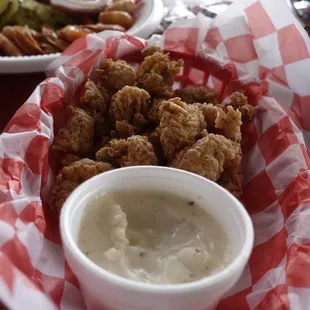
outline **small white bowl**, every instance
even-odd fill
[[[65,203],[62,210],[60,220],[60,229],[66,258],[72,270],[77,277],[88,309],[125,310],[199,310],[213,309],[224,294],[228,292],[240,277],[252,251],[254,234],[251,219],[241,203],[227,191],[215,183],[197,175],[176,169],[150,166],[134,167],[119,169],[101,174],[80,185],[70,196]],[[122,278],[107,271],[98,266],[90,260],[78,249],[77,242],[81,219],[85,208],[90,197],[98,193],[125,189],[133,189],[163,191],[173,193],[183,198],[194,201],[199,199],[201,207],[214,217],[226,232],[229,238],[233,251],[232,261],[228,266],[218,273],[195,282],[185,284],[165,285],[145,284]]]

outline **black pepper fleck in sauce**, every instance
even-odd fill
[[[139,254],[140,257],[142,258],[146,256],[146,252],[145,251],[141,251]]]
[[[189,200],[188,205],[193,206],[194,206],[194,201],[190,201]]]
[[[200,253],[200,250],[198,249],[194,250],[198,253]]]

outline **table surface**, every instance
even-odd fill
[[[12,117],[20,106],[26,101],[33,91],[38,84],[45,79],[45,74],[34,74],[30,75],[0,75],[0,125],[0,134],[8,122]]]

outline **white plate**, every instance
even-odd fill
[[[44,72],[48,65],[60,55],[58,54],[50,54],[48,55],[31,56],[13,57],[0,57],[0,74],[35,73],[40,72]],[[159,25],[163,17],[163,5],[161,0],[144,0],[144,4],[138,13],[136,21],[134,25],[127,33],[131,35],[136,36],[143,38],[148,38],[156,29]]]

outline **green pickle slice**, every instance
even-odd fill
[[[5,1],[3,2],[7,2],[7,7],[5,11],[0,15],[0,28],[1,28],[7,25],[11,20],[14,15],[15,15],[19,8],[20,2],[19,4],[19,0],[4,0]],[[2,6],[2,3],[1,4],[0,6]],[[1,2],[3,1],[3,0],[1,0]],[[5,6],[6,3],[4,3]]]

